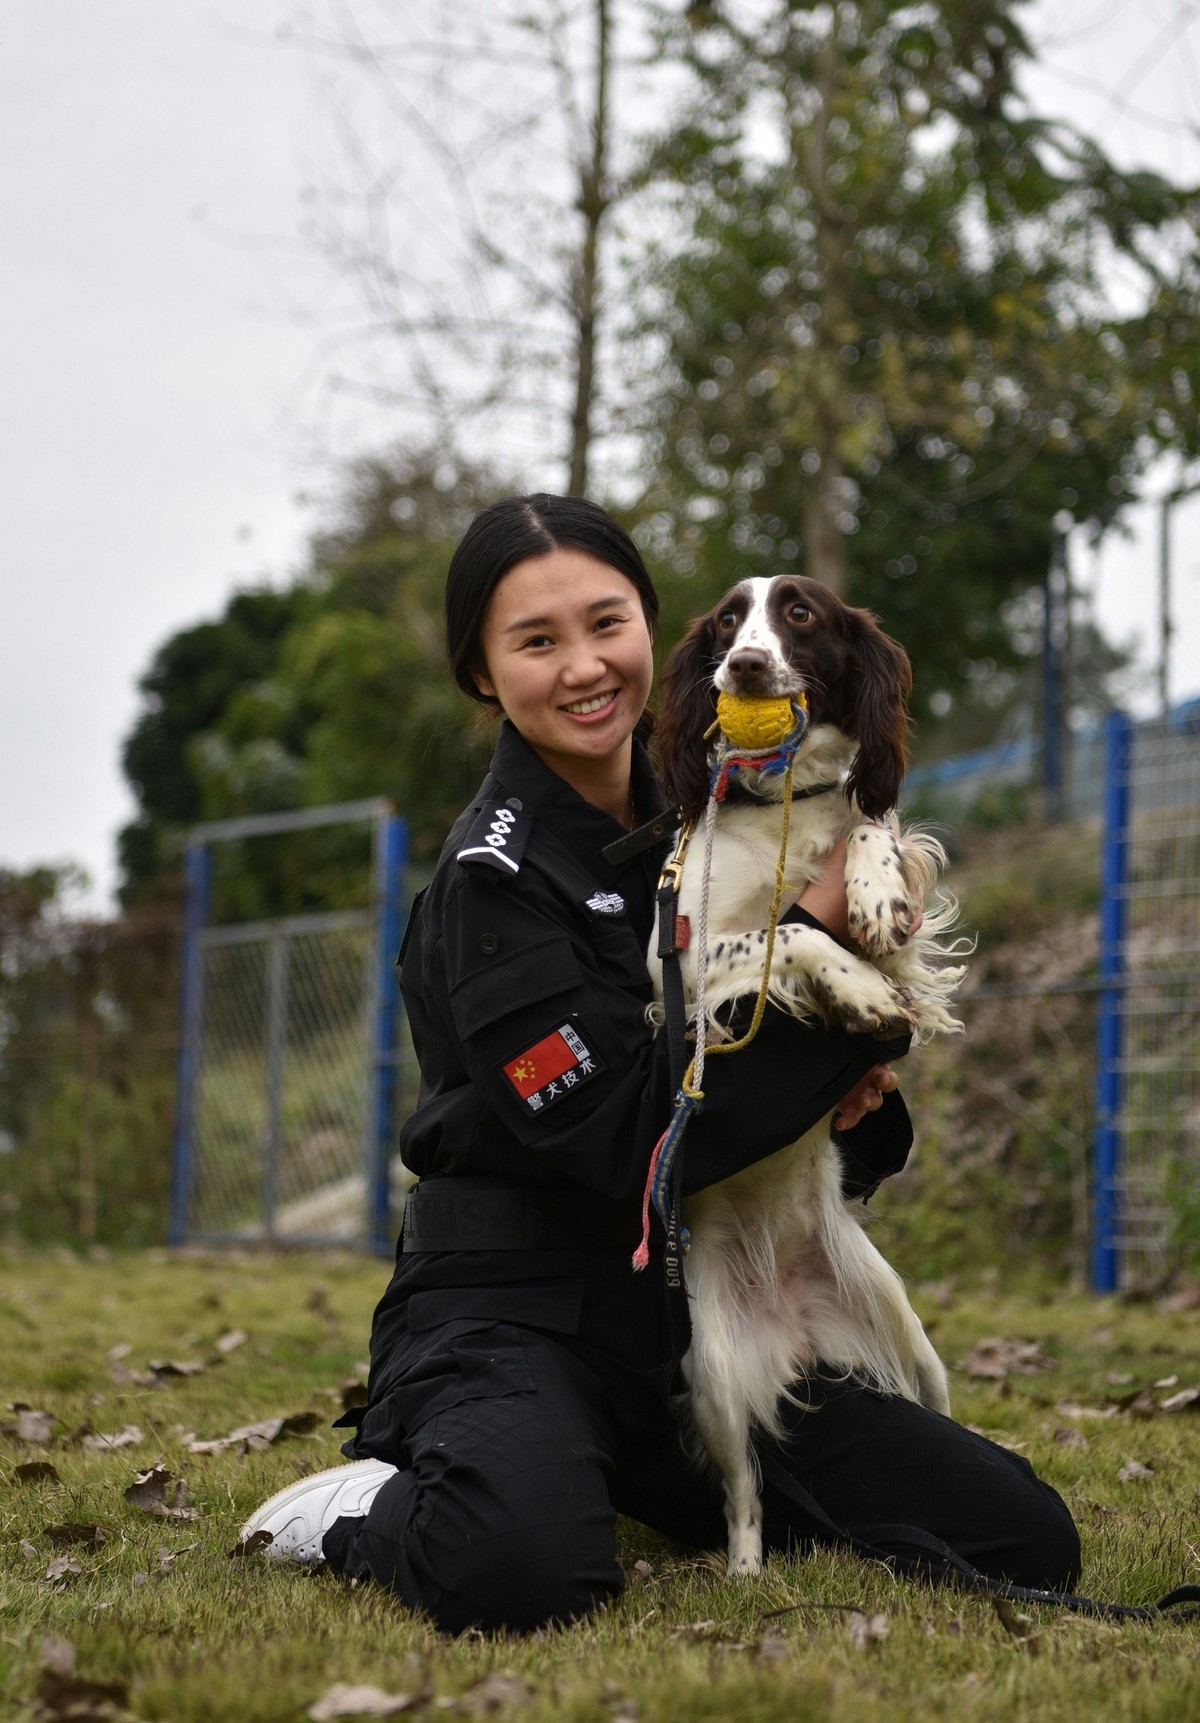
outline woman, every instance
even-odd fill
[[[242,1531],[271,1533],[270,1553],[374,1577],[445,1629],[523,1630],[583,1616],[623,1589],[613,1530],[622,1512],[696,1548],[724,1545],[720,1482],[686,1461],[672,1409],[687,1332],[686,1304],[660,1229],[645,1273],[631,1271],[648,1160],[672,1104],[666,1048],[644,1021],[650,991],[644,958],[672,822],[642,743],[657,599],[635,544],[600,508],[580,499],[539,495],[499,501],[475,518],[452,558],[445,595],[449,656],[464,693],[505,716],[488,780],[453,829],[431,884],[414,906],[401,956],[401,980],[423,1079],[417,1108],[401,1134],[403,1160],[421,1179],[408,1203],[395,1274],[374,1316],[368,1403],[345,1450],[359,1462],[300,1481],[263,1506]],[[990,1575],[1026,1584],[1067,1587],[1078,1573],[1079,1542],[1065,1506],[1022,1460],[923,1408],[819,1375],[805,1384],[809,1410],[786,1413],[786,1439],[761,1441],[765,1548],[787,1550],[840,1531],[902,1552],[932,1536]],[[710,1067],[705,1104],[684,1145],[683,1192],[699,1189],[790,1143],[837,1104],[848,1195],[865,1196],[903,1164],[912,1136],[887,1058],[905,1050],[770,1012],[750,1048]],[[790,913],[845,935],[845,897],[836,863]]]

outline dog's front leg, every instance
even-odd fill
[[[905,875],[899,835],[892,827],[866,823],[856,826],[848,837],[845,875],[849,933],[861,950],[873,958],[889,955],[908,941],[916,918]]]
[[[903,986],[836,942],[830,935],[806,924],[788,924],[777,927],[772,958],[770,998],[801,1017],[815,1017],[851,1031],[887,1039],[911,1033],[916,1021],[911,997]],[[736,997],[752,996],[760,981],[765,952],[765,933],[730,934],[709,943],[707,957],[706,1000],[709,1013]]]

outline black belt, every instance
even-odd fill
[[[626,1250],[631,1256],[639,1234],[639,1218],[633,1210],[618,1211],[604,1198],[474,1177],[445,1177],[421,1180],[406,1196],[401,1244],[402,1254],[475,1250]]]

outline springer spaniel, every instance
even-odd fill
[[[839,838],[848,840],[846,884],[853,952],[810,925],[779,925],[771,964],[770,999],[791,1012],[886,1038],[910,1030],[917,1042],[962,1029],[948,1003],[965,970],[944,961],[958,949],[937,943],[957,914],[951,899],[920,910],[945,855],[928,834],[900,832],[893,812],[905,766],[906,698],[912,684],[908,658],[865,611],[850,608],[815,579],[783,576],[742,580],[694,625],[664,666],[658,733],[667,788],[689,822],[702,821],[713,767],[706,743],[719,692],[755,697],[806,696],[809,724],[795,757],[784,905],[818,877]],[[693,1316],[693,1342],[685,1364],[697,1432],[724,1477],[730,1573],[755,1573],[761,1565],[761,1507],[750,1437],[755,1427],[777,1432],[781,1397],[803,1402],[802,1376],[816,1365],[858,1375],[880,1390],[949,1411],[946,1373],[905,1295],[903,1283],[862,1231],[863,1208],[841,1198],[839,1155],[827,1119],[791,1146],[688,1199],[684,1212],[691,1239],[685,1269]],[[707,915],[706,1026],[710,1039],[723,1033],[713,1013],[734,999],[755,997],[760,981],[781,830],[782,777],[749,772],[720,806],[716,823]],[[698,926],[704,855],[698,831],[684,866],[678,910],[694,931]],[[696,950],[679,954],[686,997],[696,1004]],[[662,972],[652,944],[650,962],[657,984]]]

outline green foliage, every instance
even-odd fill
[[[664,155],[675,178],[683,246],[660,260],[650,327],[665,361],[651,411],[652,476],[643,501],[648,541],[687,584],[695,612],[740,574],[800,567],[881,612],[916,662],[919,712],[948,692],[965,697],[1018,664],[1027,645],[1010,607],[1043,580],[1060,514],[1104,530],[1121,510],[1152,448],[1195,446],[1194,371],[1200,357],[1194,199],[1150,174],[1120,175],[1094,144],[1026,111],[1017,88],[1028,50],[1011,0],[913,10],[888,0],[821,5],[779,0],[750,29],[738,4],[663,18],[663,48],[691,67],[697,102]],[[1143,284],[1144,315],[1124,320],[1106,303],[1106,277],[1121,256]],[[1178,339],[1180,362],[1167,370],[1165,329]]]

